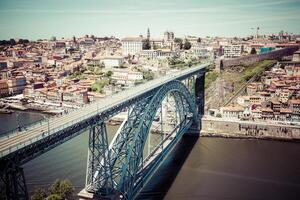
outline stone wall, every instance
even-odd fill
[[[210,135],[227,137],[256,138],[284,139],[290,140],[295,139],[300,140],[300,126],[284,125],[280,125],[264,123],[248,122],[242,122],[222,121],[222,119],[207,119],[203,118],[202,121],[202,128],[201,133],[205,135]]]
[[[248,66],[255,63],[265,60],[269,59],[269,60],[273,59],[277,59],[286,56],[291,55],[300,48],[298,47],[300,46],[295,46],[291,47],[285,48],[278,50],[277,50],[262,54],[245,56],[233,59],[228,59],[224,60],[224,59],[216,61],[216,71],[220,71],[231,66],[236,66],[241,65]]]

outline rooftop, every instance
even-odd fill
[[[300,99],[292,99],[288,101],[290,102],[288,103],[293,104],[300,104]]]
[[[287,113],[288,114],[293,113],[293,111],[287,108],[280,108],[280,113]]]
[[[135,41],[140,42],[144,39],[141,37],[126,37],[121,40],[122,41]]]
[[[261,111],[264,112],[272,112],[274,111],[270,108],[268,107],[266,108],[262,108]]]
[[[238,105],[234,106],[230,106],[222,107],[221,110],[224,111],[239,112],[243,112],[244,110],[245,109],[241,106],[236,106]]]

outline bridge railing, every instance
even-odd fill
[[[39,126],[44,123],[48,123],[48,120],[56,119],[57,117],[55,116],[53,117],[48,117],[33,123],[27,124],[25,126],[19,127],[23,130],[31,129],[36,127]],[[83,110],[93,104],[97,104],[98,101],[94,102],[90,103],[92,104],[86,104],[81,107],[80,108],[69,111],[68,112],[67,114],[65,113],[58,117],[64,116],[68,114],[72,114],[79,110]],[[3,137],[7,137],[7,135],[10,135],[22,132],[18,129],[20,128],[16,128],[5,132],[1,134],[0,138]],[[157,81],[157,79],[153,79],[155,80],[149,81],[141,85],[135,87],[133,88],[140,87],[145,87],[148,83],[150,86],[153,82]],[[175,76],[177,76],[184,73],[185,72],[180,71],[170,75],[166,76],[169,78]],[[113,94],[106,97],[108,98],[111,97],[118,93]],[[160,83],[157,85],[162,85],[161,81],[157,82]],[[127,94],[128,91],[129,90],[125,90]],[[131,89],[130,87],[129,91]]]

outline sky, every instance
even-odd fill
[[[208,36],[248,36],[256,32],[252,28],[260,27],[260,34],[266,34],[277,33],[281,30],[296,34],[300,34],[300,0],[191,0],[0,0],[0,39],[19,38],[24,38],[32,40],[41,39],[48,39],[52,36],[69,38],[75,35],[76,37],[91,34],[98,36],[114,36],[119,37],[145,35],[148,27],[150,28],[151,36],[155,38],[162,37],[166,30],[173,31],[175,35],[181,37],[187,35],[193,35],[201,37]]]

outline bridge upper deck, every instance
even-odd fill
[[[59,117],[51,118],[42,121],[34,126],[30,126],[19,132],[12,133],[1,137],[0,140],[0,158],[4,157],[4,156],[33,143],[44,138],[63,130],[80,122],[84,120],[88,119],[101,113],[111,109],[119,104],[133,99],[156,88],[157,88],[164,84],[174,80],[181,80],[193,75],[195,75],[207,67],[210,63],[204,64],[181,71],[159,78],[118,93],[111,95],[87,105],[81,108]]]

